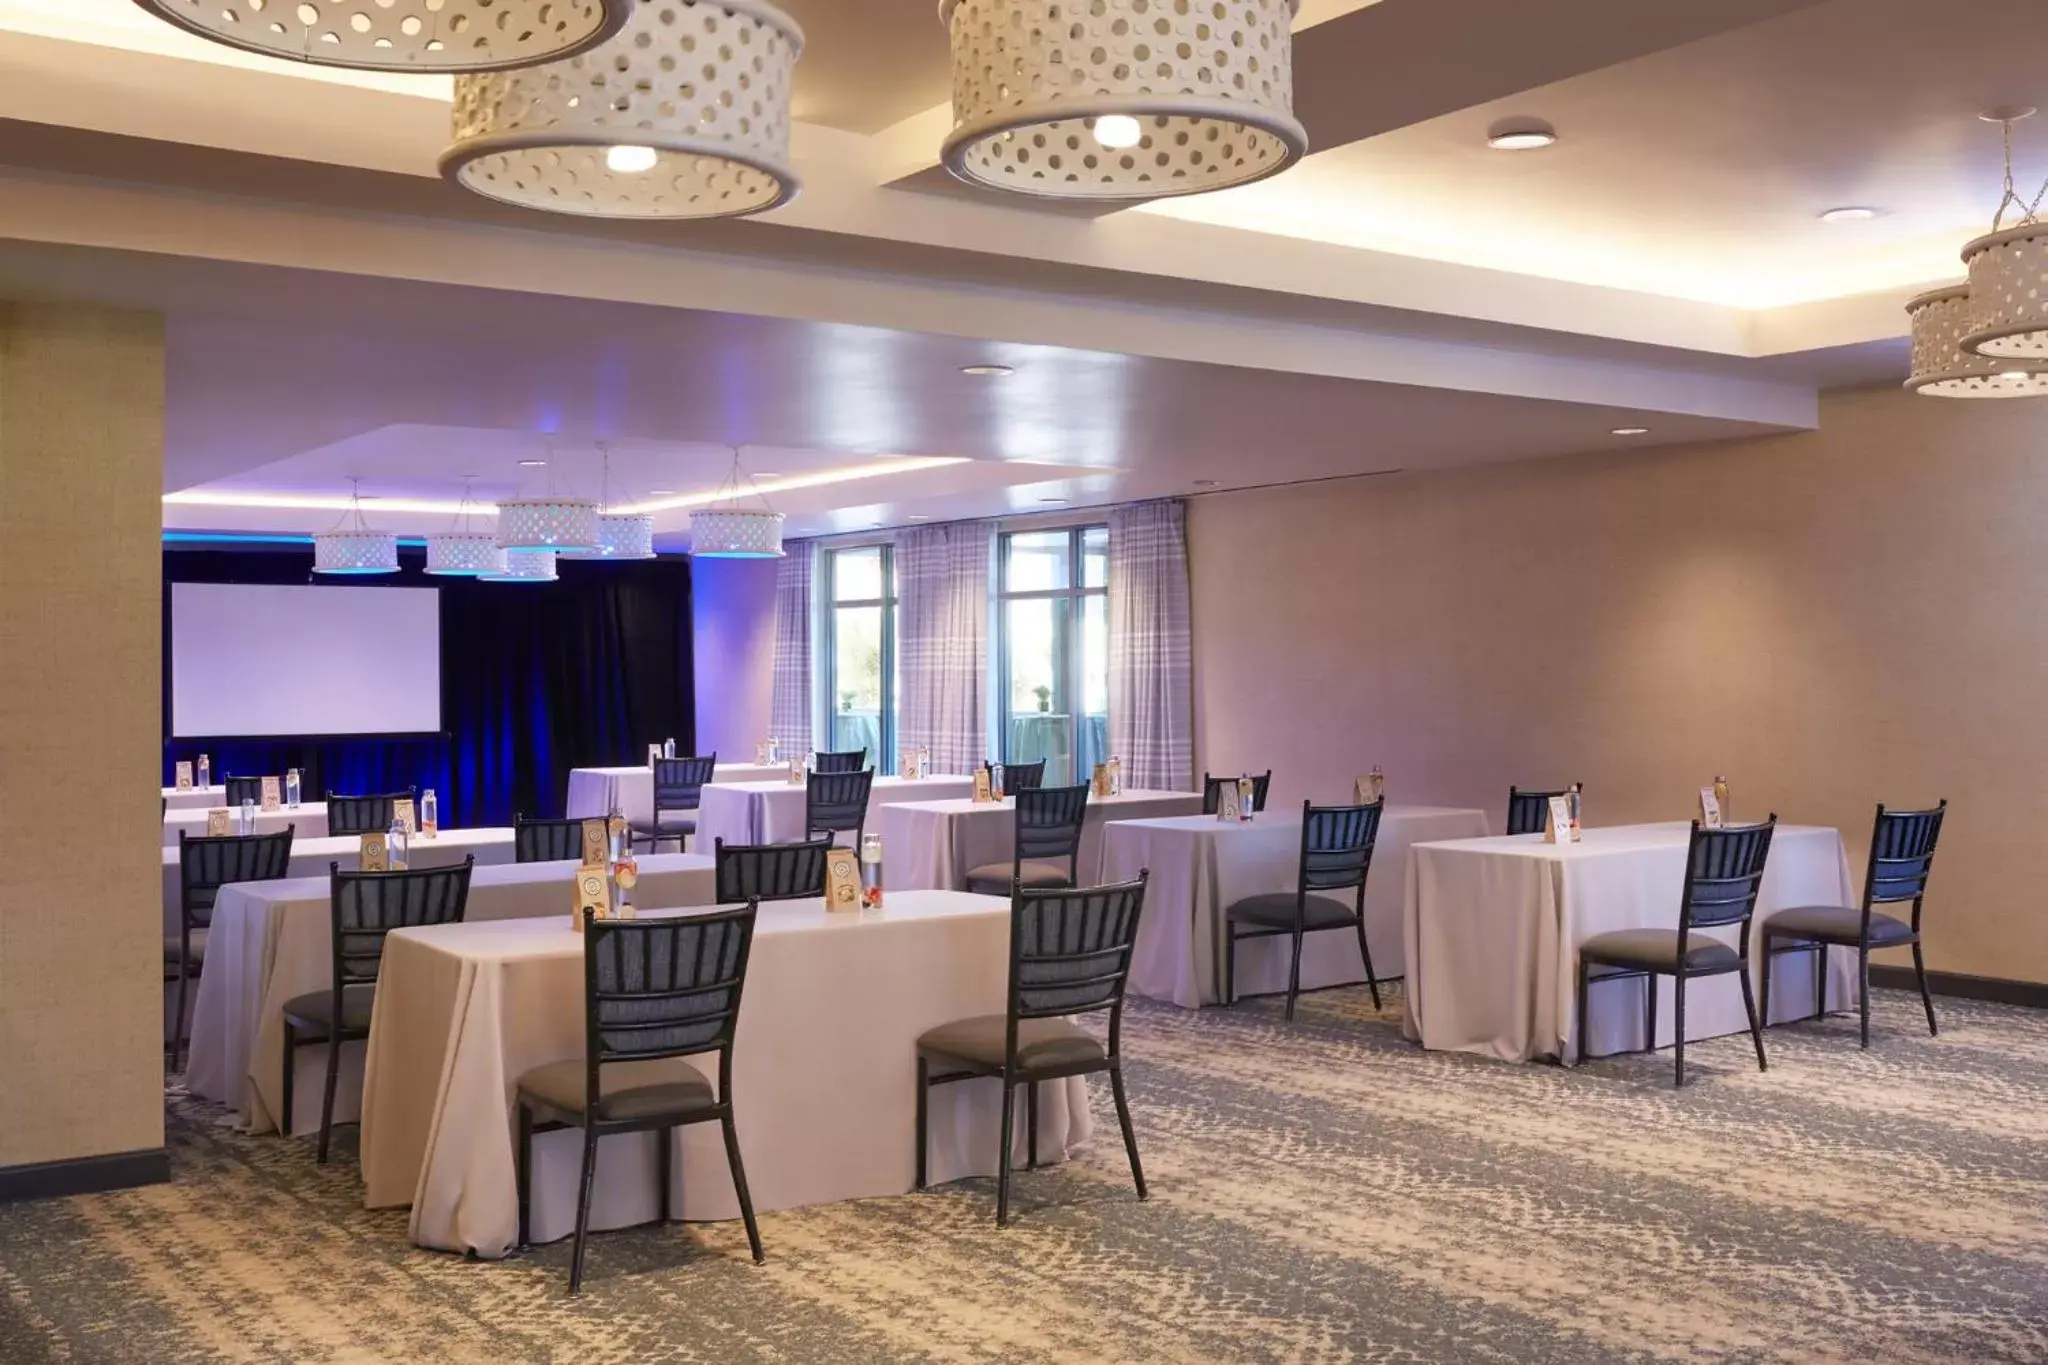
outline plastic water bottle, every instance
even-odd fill
[[[1580,841],[1582,826],[1582,790],[1580,784],[1574,783],[1568,795],[1568,810],[1570,825],[1570,841],[1575,843]]]
[[[203,753],[198,756],[197,765],[197,785],[203,788],[211,785],[210,772],[210,760],[207,754]]]
[[[1121,762],[1120,757],[1112,755],[1109,765],[1110,793],[1113,796],[1122,794],[1123,788]]]
[[[257,826],[257,807],[254,801],[245,799],[240,805],[240,818],[239,833],[245,836],[255,834]]]
[[[1713,788],[1723,823],[1733,824],[1728,781],[1725,775],[1717,775],[1713,782]]]
[[[866,833],[863,838],[860,853],[860,859],[863,909],[879,909],[883,903],[883,850],[882,837],[877,833]]]
[[[1239,800],[1239,821],[1249,823],[1255,815],[1254,805],[1255,786],[1253,779],[1248,775],[1241,775],[1237,780]]]
[[[420,813],[420,832],[423,837],[434,837],[438,831],[438,804],[435,789],[429,788],[424,790],[421,800]]]
[[[301,805],[301,796],[302,786],[300,770],[294,768],[288,770],[285,783],[285,795],[286,803],[289,808],[296,809]]]
[[[662,754],[665,759],[672,759],[676,757],[675,744],[675,740],[671,737],[664,740]]]
[[[388,865],[392,871],[409,869],[409,838],[403,821],[395,813],[387,832]]]
[[[1000,762],[993,762],[990,769],[990,776],[991,796],[1001,800],[1005,795],[1005,765]]]

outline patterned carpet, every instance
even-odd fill
[[[1134,1202],[1103,1086],[1097,1148],[1073,1164],[1020,1177],[1017,1222],[996,1232],[990,1183],[764,1216],[767,1266],[750,1264],[738,1225],[649,1228],[596,1237],[584,1297],[565,1298],[567,1243],[493,1265],[411,1248],[402,1212],[362,1210],[350,1160],[316,1169],[309,1140],[247,1139],[218,1110],[174,1094],[169,1112],[176,1181],[167,1187],[0,1209],[0,1363],[91,1362],[554,1362],[1371,1361],[1556,1363],[1681,1361],[1926,1362],[2048,1360],[2048,1014],[1945,1000],[1942,1038],[1927,1038],[1913,996],[1879,993],[1876,1048],[1859,1053],[1851,1018],[1772,1031],[1773,1071],[1760,1076],[1741,1037],[1696,1046],[1696,1082],[1674,1094],[1668,1053],[1565,1070],[1416,1052],[1358,991],[1310,996],[1292,1027],[1270,1002],[1199,1014],[1139,1004],[1127,1026],[1133,1098],[1153,1200]]]

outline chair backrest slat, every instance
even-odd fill
[[[1766,865],[1777,818],[1774,814],[1764,823],[1707,830],[1694,821],[1688,852],[1688,868],[1681,909],[1681,930],[1742,924],[1746,935]]]
[[[1945,798],[1933,810],[1897,811],[1878,805],[1865,888],[1864,908],[1867,913],[1872,904],[1920,900],[1924,896],[1947,805]]]
[[[291,826],[277,833],[240,836],[194,836],[180,830],[180,895],[182,920],[189,927],[204,927],[210,924],[219,887],[234,883],[282,879],[287,876],[295,827]]]
[[[1213,776],[1205,772],[1203,779],[1203,814],[1215,815],[1221,806],[1221,792],[1225,784],[1235,785],[1237,778],[1226,776]],[[1253,775],[1253,813],[1260,813],[1265,810],[1273,771],[1269,768],[1265,773]]]
[[[812,773],[836,774],[857,772],[867,766],[867,748],[849,751],[820,751],[814,754]]]
[[[1003,772],[1003,789],[1005,793],[1013,794],[1020,791],[1036,789],[1042,786],[1047,761],[1042,759],[1034,762],[1005,764]]]
[[[1135,882],[1085,889],[1013,890],[1009,1013],[1012,1021],[1112,1010],[1120,1017],[1148,874],[1143,874]]]
[[[745,901],[772,901],[823,897],[825,890],[827,852],[831,846],[829,838],[802,843],[758,845],[728,845],[720,838],[714,842],[716,901],[721,904],[735,904]]]
[[[1552,798],[1568,796],[1571,791],[1570,787],[1553,790],[1524,789],[1511,786],[1505,831],[1507,835],[1542,833],[1548,826],[1548,803]]]
[[[1363,805],[1318,807],[1304,801],[1299,880],[1301,894],[1353,888],[1365,887],[1384,808],[1384,801]]]
[[[702,788],[713,780],[718,757],[712,755],[656,759],[653,768],[653,812],[657,820],[664,811],[693,811],[699,808]]]
[[[376,981],[386,936],[393,930],[459,922],[463,920],[475,857],[470,854],[457,866],[383,872],[343,871],[337,862],[330,865],[335,992],[344,986]]]
[[[365,833],[383,833],[390,828],[394,802],[399,799],[412,799],[417,803],[417,788],[383,794],[347,795],[328,791],[325,796],[329,831],[332,835],[359,835]]]
[[[224,805],[231,809],[237,808],[246,802],[261,804],[263,777],[230,776],[223,778],[224,792]]]
[[[758,907],[751,899],[743,908],[650,919],[592,921],[586,928],[586,1056],[591,1100],[598,1095],[598,1070],[604,1063],[683,1056],[730,1048],[735,1032]]]
[[[1027,788],[1015,795],[1013,864],[1020,866],[1025,861],[1067,861],[1069,881],[1078,878],[1078,852],[1087,813],[1089,787],[1086,783],[1068,786]]]
[[[824,835],[828,837],[847,830],[854,834],[856,846],[863,829],[875,774],[871,768],[853,771],[813,771],[806,780],[806,837]]]
[[[538,818],[515,814],[515,860],[520,863],[573,860],[582,858],[582,821],[577,818]]]

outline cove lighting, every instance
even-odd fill
[[[963,457],[903,457],[874,460],[862,464],[776,478],[758,478],[752,482],[750,491],[771,494],[938,468],[967,462]],[[643,513],[712,505],[728,495],[721,490],[709,490],[690,494],[650,499],[613,508],[616,512]]]
[[[228,491],[208,491],[202,488],[164,494],[161,501],[166,505],[291,510],[347,510],[351,501],[345,496],[307,494],[280,494]],[[453,515],[460,513],[467,505],[459,501],[394,498],[373,499],[377,512],[415,513]]]

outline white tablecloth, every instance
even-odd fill
[[[295,831],[295,840],[327,836],[329,827],[325,801],[304,803],[296,809],[286,808],[271,812],[257,812],[256,833],[276,833],[291,825]],[[172,807],[163,819],[163,844],[174,851],[179,842],[180,831],[196,837],[206,835],[209,809],[201,807],[183,810]],[[239,833],[239,812],[230,809],[229,833]]]
[[[1688,825],[1659,824],[1585,830],[1581,844],[1552,845],[1536,834],[1418,845],[1412,850],[1404,916],[1408,965],[1404,1031],[1430,1049],[1469,1051],[1509,1061],[1552,1056],[1576,1060],[1576,946],[1586,938],[1615,930],[1655,927],[1676,930],[1686,864]],[[1780,825],[1774,836],[1751,933],[1752,976],[1761,982],[1762,925],[1775,910],[1798,906],[1856,904],[1842,838],[1834,828]],[[1639,981],[1590,986],[1591,1056],[1642,1047],[1643,984]],[[1739,984],[1732,974],[1688,983],[1688,1041],[1747,1030]],[[1772,1011],[1777,1019],[1796,1018],[1813,1010],[1812,955],[1779,958],[1772,981]],[[1828,999],[1839,1008],[1858,999],[1850,957],[1833,953]],[[1673,1039],[1673,981],[1659,981],[1658,1045]],[[1734,944],[1732,929],[1712,935]]]
[[[274,1130],[281,1100],[283,1042],[282,1005],[295,996],[332,986],[330,882],[323,876],[225,887],[217,901],[194,1013],[186,1086],[193,1092],[244,1113],[251,1132]],[[471,922],[562,915],[566,924],[575,861],[480,866],[473,872],[465,917]],[[711,859],[689,854],[642,855],[635,903],[653,908],[707,905],[716,893]],[[299,1048],[295,1081],[295,1133],[316,1129],[325,1062],[323,1048]],[[336,1117],[353,1118],[358,1111],[360,1043],[346,1047]]]
[[[195,809],[207,809],[224,805],[225,791],[224,785],[181,789],[168,787],[160,789],[167,813]]]
[[[1293,892],[1298,884],[1302,823],[1299,815],[1265,812],[1249,823],[1225,822],[1203,815],[1109,822],[1103,829],[1102,880],[1129,881],[1149,867],[1151,876],[1132,966],[1131,991],[1190,1008],[1222,1000],[1227,906],[1257,893]],[[1390,805],[1384,810],[1367,883],[1364,917],[1376,975],[1384,980],[1404,974],[1402,910],[1411,844],[1486,835],[1488,818],[1481,810]],[[1363,970],[1354,930],[1312,932],[1304,938],[1301,985],[1305,989],[1363,981]],[[1283,937],[1241,941],[1237,949],[1236,982],[1239,996],[1286,990],[1291,942]]]
[[[466,830],[443,830],[433,839],[414,838],[410,843],[409,866],[421,868],[459,864],[465,856],[474,855],[479,866],[514,862],[514,832],[510,828],[486,827]],[[295,832],[286,878],[326,878],[331,864],[338,863],[345,872],[357,869],[361,836],[302,837]],[[180,852],[174,845],[163,850],[163,906],[165,935],[176,935],[180,924],[181,881]]]
[[[652,818],[652,770],[644,764],[638,766],[573,768],[569,776],[564,815],[571,818],[586,818],[607,815],[615,808],[630,821],[645,823]],[[714,770],[714,784],[742,783],[786,777],[787,765],[718,764]]]
[[[767,903],[760,909],[733,1054],[736,1126],[756,1211],[908,1192],[914,1181],[915,1039],[932,1026],[1005,1009],[1010,918],[1003,900],[951,893],[891,894],[880,911],[830,915],[819,901]],[[563,919],[399,931],[387,943],[370,1044],[360,1149],[369,1207],[412,1204],[411,1238],[423,1246],[501,1257],[517,1239],[514,1100],[517,1078],[532,1067],[584,1055],[583,941]],[[994,1171],[1001,1088],[987,1078],[937,1087],[931,1095],[930,1179],[940,1182]],[[653,1134],[612,1137],[601,1142],[591,1226],[604,1229],[645,1221],[657,1215]],[[675,1170],[675,1216],[703,1221],[738,1216],[718,1123],[684,1129]],[[582,1134],[565,1130],[536,1137],[532,1219],[537,1241],[572,1232]],[[1083,1078],[1040,1085],[1040,1159],[1056,1161],[1091,1132]]]
[[[878,823],[883,836],[885,886],[891,890],[928,888],[965,889],[965,873],[973,867],[1012,860],[1014,852],[1015,800],[975,804],[970,790],[961,798],[892,806],[882,812]],[[1129,790],[1112,797],[1089,796],[1077,867],[1077,880],[1083,886],[1103,883],[1102,833],[1105,822],[1198,815],[1203,801],[1199,793]]]
[[[697,848],[708,853],[714,849],[714,841],[720,839],[729,844],[754,844],[794,842],[804,839],[806,785],[788,782],[786,775],[778,780],[708,787],[702,793],[697,832]],[[871,833],[879,828],[877,809],[908,802],[921,802],[953,797],[972,797],[972,777],[937,777],[907,780],[892,776],[877,776],[871,788],[867,828]]]

